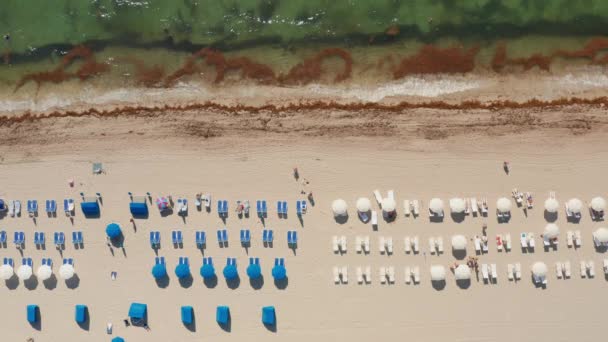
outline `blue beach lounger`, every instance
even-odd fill
[[[195,236],[196,245],[200,248],[201,247],[206,244],[206,235],[204,231],[196,231]]]
[[[223,231],[219,230],[218,229],[217,234],[218,243],[221,244],[223,243],[222,236],[222,232]]]
[[[160,246],[160,232],[158,231],[151,231],[150,234],[150,243],[152,247],[152,248],[156,248]]]
[[[207,257],[203,258],[203,265],[210,264],[208,265],[213,265],[213,261],[212,257]]]
[[[56,213],[57,209],[57,205],[56,200],[46,200],[46,212],[49,213]]]
[[[54,235],[54,244],[57,246],[61,246],[65,244],[65,236],[63,232],[55,232]]]
[[[262,323],[265,325],[275,325],[276,323],[276,318],[275,307],[273,306],[262,307]]]
[[[39,313],[39,309],[38,305],[27,305],[27,321],[32,324],[37,322],[38,320]]]
[[[81,324],[85,322],[86,320],[87,306],[85,305],[76,305],[75,308],[75,321],[79,324]]]
[[[12,258],[10,258],[4,257],[3,262],[4,265],[8,265],[12,267],[14,267],[14,263]]]
[[[29,258],[22,258],[22,264],[25,265],[32,267],[33,267],[33,263],[32,259],[28,257]]]
[[[267,213],[267,204],[266,200],[258,200],[256,204],[256,206],[257,212],[259,217],[265,217]]]
[[[34,235],[34,241],[35,245],[39,246],[45,244],[45,236],[44,232],[35,232]]]
[[[16,231],[15,233],[14,231],[14,244],[18,246],[20,246],[24,244],[25,240],[25,233]]]
[[[63,260],[63,264],[70,265],[74,266],[74,262],[72,258],[64,258]]]
[[[83,235],[82,231],[76,231],[72,233],[73,243],[76,244],[83,244],[84,240],[83,239]]]
[[[6,231],[2,230],[1,232],[0,230],[0,244],[5,244],[7,241],[7,235]]]
[[[218,306],[216,312],[216,320],[218,324],[222,325],[226,325],[230,319],[230,315],[229,308],[228,306]]]
[[[183,323],[183,324],[188,325],[192,324],[193,322],[194,315],[192,306],[182,306],[181,309],[181,319]]]
[[[38,207],[37,200],[28,200],[27,203],[27,207],[28,213],[30,213],[32,215],[37,213],[38,209]]]
[[[71,216],[71,215],[74,210],[74,200],[70,198],[71,199],[64,199],[64,212],[67,214],[65,215]]]
[[[222,239],[224,243],[227,243],[228,241],[228,237],[227,230],[225,229],[223,230],[222,231]]]

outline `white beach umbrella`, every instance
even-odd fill
[[[22,280],[26,280],[30,278],[32,276],[33,272],[32,267],[28,265],[20,265],[17,271],[17,276]]]
[[[429,209],[433,212],[438,214],[443,212],[443,210],[444,204],[442,200],[438,198],[432,198],[429,203]]]
[[[570,211],[571,212],[576,214],[581,212],[583,205],[582,201],[576,198],[573,198],[569,200],[567,204]]]
[[[590,205],[593,210],[596,211],[600,212],[605,210],[606,208],[606,201],[604,198],[600,197],[596,197],[591,200]]]
[[[0,268],[0,278],[4,280],[8,280],[9,279],[13,276],[14,272],[14,268],[9,265],[1,265]]]
[[[59,270],[59,274],[61,278],[65,280],[69,279],[73,277],[75,273],[74,267],[72,265],[66,264],[62,264]]]
[[[430,267],[431,279],[433,281],[441,281],[445,280],[446,276],[446,271],[444,266],[440,265],[433,265]]]
[[[450,207],[452,212],[455,213],[462,213],[466,210],[466,205],[465,201],[461,198],[451,198],[449,202]]]
[[[356,203],[356,207],[359,212],[367,212],[371,210],[371,202],[368,198],[362,197],[358,199]]]
[[[497,200],[496,205],[498,211],[503,213],[508,212],[511,210],[512,205],[511,200],[505,197],[502,197]]]
[[[342,199],[337,199],[333,201],[332,205],[332,209],[334,213],[335,216],[342,216],[346,215],[347,211],[347,202]]]
[[[559,203],[556,199],[552,198],[548,198],[545,202],[544,204],[545,208],[546,211],[550,213],[555,213],[558,211],[559,207]]]
[[[593,234],[594,239],[598,242],[603,244],[608,243],[608,229],[603,227],[596,229],[595,232]]]
[[[390,198],[384,198],[382,201],[382,210],[386,212],[392,212],[396,210],[396,202],[394,199]]]
[[[37,273],[37,277],[41,280],[43,281],[48,279],[50,278],[52,274],[52,270],[50,266],[46,265],[42,265],[38,268]]]
[[[547,273],[548,270],[546,264],[542,262],[537,262],[532,265],[532,274],[537,277],[545,277]]]
[[[460,264],[459,266],[455,268],[454,272],[456,280],[467,280],[471,278],[471,272],[470,267],[464,264]]]
[[[467,241],[466,237],[462,235],[456,235],[452,236],[452,242],[451,240],[452,246],[452,248],[455,250],[464,250],[466,249]]]
[[[559,228],[556,224],[550,223],[545,226],[544,232],[543,234],[545,239],[553,239],[558,237],[559,235]]]

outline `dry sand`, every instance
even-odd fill
[[[1,126],[2,160],[0,171],[4,199],[39,199],[77,197],[79,192],[103,194],[102,218],[85,220],[78,209],[73,227],[63,214],[48,219],[42,210],[36,224],[26,217],[3,219],[2,227],[11,235],[17,229],[27,232],[25,255],[33,258],[35,271],[42,257],[52,257],[57,274],[60,255],[49,242],[44,252],[33,247],[33,231],[46,231],[48,240],[53,231],[84,230],[85,249],[76,251],[69,243],[63,255],[74,258],[80,283],[76,289],[68,289],[61,279],[52,290],[40,283],[30,290],[21,282],[14,290],[1,285],[3,330],[7,341],[22,341],[31,336],[37,341],[110,340],[105,333],[106,322],[114,322],[114,333],[132,341],[192,341],[208,338],[215,340],[253,340],[302,341],[316,338],[354,341],[412,339],[418,341],[474,340],[497,341],[566,340],[595,341],[603,336],[606,282],[600,268],[604,257],[592,248],[591,232],[602,224],[592,223],[586,212],[580,224],[568,224],[560,210],[561,242],[557,251],[524,254],[517,248],[520,231],[541,234],[545,223],[541,206],[549,191],[554,189],[561,203],[574,196],[586,201],[597,195],[608,196],[603,183],[608,165],[605,111],[578,107],[520,112],[449,112],[418,110],[401,113],[376,113],[321,112],[273,114],[169,113],[138,115],[127,118],[64,118]],[[495,243],[479,261],[498,264],[499,284],[488,286],[474,280],[468,289],[459,289],[449,273],[446,288],[438,292],[431,285],[428,270],[431,264],[452,265],[449,240],[453,234],[478,235],[483,222],[488,222],[488,235],[511,232],[515,249],[510,253],[496,253]],[[496,198],[509,195],[513,187],[534,193],[538,205],[526,217],[516,209],[509,224],[498,224],[493,214],[487,219],[467,217],[464,222],[430,223],[424,215],[416,219],[402,217],[401,200],[417,198],[426,206],[431,197],[487,196],[493,209]],[[184,223],[177,214],[162,218],[155,209],[148,220],[137,220],[137,233],[130,224],[127,191],[188,197],[192,206]],[[357,220],[353,207],[358,196],[372,197],[373,189],[395,189],[399,216],[393,224],[381,222],[378,232]],[[209,240],[205,255],[214,257],[219,273],[227,256],[237,257],[241,282],[237,289],[229,289],[221,275],[216,288],[207,288],[198,273],[203,257],[194,244],[194,230],[205,229]],[[227,225],[231,246],[221,250],[216,243],[215,230],[223,226],[214,208],[209,214],[196,211],[192,205],[195,193],[202,191],[230,201],[231,210]],[[262,248],[261,240],[262,225],[257,218],[239,219],[232,212],[236,199],[267,199],[270,208],[266,226],[275,230],[275,248]],[[163,246],[158,254],[166,257],[171,284],[159,289],[150,273],[155,255],[148,242],[149,230],[161,230]],[[422,250],[426,251],[428,236],[443,236],[446,249],[444,256],[403,254],[403,236],[420,235]],[[295,165],[310,183],[304,190],[314,192],[316,203],[305,216],[301,227],[295,214],[295,203],[304,187],[290,175]],[[148,303],[150,331],[121,324],[132,301]],[[125,254],[117,249],[113,257],[105,243],[104,226],[113,220],[121,223],[126,237]],[[257,291],[251,287],[245,273],[248,256],[261,257],[265,285]],[[274,257],[285,257],[290,282],[284,290],[276,288],[269,271]],[[194,279],[190,287],[181,287],[173,272],[178,256],[189,256]],[[545,290],[535,288],[529,278],[531,263],[541,260],[549,266],[548,286]],[[330,208],[331,200],[341,197],[349,202],[351,218],[342,226],[334,221]],[[261,325],[261,306],[275,305],[279,319],[276,333]],[[215,322],[215,306],[229,305],[232,316],[231,332],[223,331]],[[88,332],[74,323],[74,304],[88,304],[91,318]],[[196,332],[186,329],[180,322],[179,309],[182,304],[195,306]],[[35,303],[41,306],[41,330],[33,329],[25,319],[25,305]],[[395,266],[397,282],[393,286],[380,285],[376,274],[379,266]],[[579,228],[583,235],[583,248],[574,251],[565,247],[565,231]],[[403,268],[407,266],[420,265],[422,282],[419,286],[404,285]],[[349,240],[349,252],[342,256],[332,254],[330,241],[333,235],[346,235]],[[571,261],[574,275],[569,281],[555,279],[554,261]],[[580,280],[577,264],[580,259],[595,261],[597,278]],[[372,253],[366,256],[354,253],[354,236],[370,235]],[[360,286],[355,282],[355,266],[372,266],[372,285]],[[523,268],[523,281],[515,283],[506,280],[506,264],[521,261]],[[393,256],[379,255],[377,244],[379,235],[394,237],[395,251]],[[333,285],[332,266],[349,266],[349,285]],[[254,238],[248,253],[237,243],[238,229],[250,227]],[[285,232],[291,228],[299,231],[300,243],[295,253],[287,248]],[[184,230],[184,249],[174,249],[169,242],[171,229]],[[289,200],[289,219],[277,219],[275,204],[278,199]],[[108,174],[95,176],[90,173],[92,161],[103,161]],[[19,259],[19,253],[11,244],[0,254]],[[501,170],[502,160],[510,160],[513,171],[508,177]],[[69,189],[66,179],[75,178],[76,186]],[[116,282],[110,279],[111,270],[119,273]]]

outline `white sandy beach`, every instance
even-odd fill
[[[544,226],[542,203],[552,189],[561,204],[573,196],[587,202],[594,196],[608,197],[604,183],[608,162],[608,146],[603,128],[581,136],[570,135],[568,130],[534,131],[488,136],[481,134],[459,135],[436,140],[389,136],[329,138],[270,133],[264,138],[227,131],[224,136],[205,140],[188,136],[150,135],[145,122],[119,119],[96,123],[98,130],[109,134],[87,139],[91,127],[75,118],[36,124],[37,129],[51,137],[62,128],[74,133],[65,140],[36,141],[36,137],[24,138],[23,150],[9,144],[2,148],[1,178],[3,199],[37,199],[41,205],[45,199],[79,198],[78,192],[104,195],[101,219],[85,219],[78,208],[73,227],[61,211],[56,218],[47,218],[42,204],[36,225],[26,216],[2,219],[2,227],[11,237],[14,230],[26,231],[25,255],[33,258],[35,271],[42,257],[52,257],[56,275],[61,259],[51,240],[53,231],[84,231],[85,249],[77,250],[68,243],[63,256],[74,258],[80,283],[72,290],[59,278],[55,288],[47,289],[41,282],[34,288],[0,286],[4,332],[6,341],[24,341],[28,336],[38,341],[111,340],[105,332],[106,322],[114,323],[114,335],[132,341],[262,340],[305,341],[317,338],[355,341],[411,339],[418,341],[510,341],[561,340],[596,341],[603,336],[606,282],[601,267],[605,255],[595,252],[590,233],[603,224],[591,222],[586,210],[579,225],[566,223],[563,209],[559,211],[560,243],[557,251],[521,254],[517,238],[520,232],[535,232],[538,247]],[[448,272],[447,285],[441,292],[431,287],[429,269],[432,264],[452,265],[449,239],[455,234],[479,235],[482,223],[487,221],[491,252],[479,257],[482,263],[497,263],[499,278],[494,286],[473,280],[468,290],[457,287],[452,274]],[[149,220],[137,220],[137,232],[130,228],[127,191],[139,194],[186,196],[192,205],[184,223],[176,214],[163,218],[152,206]],[[425,210],[431,197],[439,197],[446,201],[455,196],[488,197],[491,212],[487,219],[467,217],[461,224],[448,218],[442,223],[430,223]],[[377,232],[356,218],[355,200],[362,195],[371,198],[373,189],[395,189],[399,218],[390,225],[381,221]],[[509,224],[497,224],[494,212],[496,198],[509,195],[513,187],[534,193],[536,205],[527,218],[516,208]],[[269,213],[266,226],[275,230],[274,248],[261,247],[262,223],[254,216],[239,220],[232,210],[237,199],[268,199]],[[194,230],[206,230],[208,239],[205,255],[214,257],[219,279],[216,288],[207,288],[198,273],[203,257],[194,245]],[[148,242],[148,231],[161,230],[162,244],[159,254],[167,259],[170,285],[159,289],[150,273],[155,255]],[[420,235],[422,252],[428,250],[428,236],[443,236],[446,252],[442,256],[404,254],[403,236]],[[215,209],[217,198],[230,200],[229,248],[219,249],[214,232],[223,225]],[[147,303],[150,331],[122,325],[131,301]],[[113,257],[105,243],[105,226],[112,221],[121,223],[125,237],[125,255],[117,248]],[[260,257],[265,284],[258,291],[252,288],[245,273],[248,256]],[[229,289],[220,273],[228,256],[237,258],[241,282],[237,289]],[[289,281],[285,290],[276,288],[269,271],[275,257],[285,257]],[[189,257],[194,280],[190,288],[181,287],[173,271],[180,255]],[[547,289],[536,289],[530,279],[530,265],[543,260],[549,268]],[[300,190],[314,191],[315,206],[310,206],[302,228],[295,214],[295,200],[304,198]],[[348,200],[350,218],[343,226],[334,222],[330,204],[336,197]],[[423,202],[423,215],[416,220],[402,216],[402,200],[416,198]],[[231,332],[224,331],[215,322],[216,305],[230,305],[232,319]],[[275,305],[278,323],[275,333],[261,325],[261,306]],[[87,304],[90,312],[90,330],[82,330],[74,321],[74,304]],[[193,205],[196,192],[210,192],[214,199],[212,213],[198,212]],[[41,330],[33,329],[26,320],[25,306],[34,303],[41,307]],[[193,305],[197,331],[188,330],[180,323],[180,306]],[[509,231],[513,238],[513,252],[498,253],[492,237]],[[565,248],[565,231],[581,229],[584,247],[577,250]],[[573,264],[572,280],[557,280],[553,263],[569,260]],[[381,285],[376,274],[379,266],[395,266],[396,284]],[[404,266],[421,266],[421,283],[416,286],[404,284]],[[580,279],[578,260],[594,260],[597,274],[596,279]],[[358,255],[353,249],[356,235],[370,235],[371,255]],[[332,254],[331,236],[346,235],[349,243],[347,255]],[[391,257],[378,253],[377,242],[380,235],[393,237],[395,252]],[[356,284],[355,266],[372,267],[372,284],[363,286]],[[521,261],[523,280],[517,283],[507,281],[506,264]],[[334,285],[332,267],[349,266],[349,285]],[[252,229],[252,247],[246,252],[237,241],[239,229]],[[169,242],[172,229],[184,230],[184,249],[174,249]],[[286,247],[286,230],[299,231],[299,248],[294,253]],[[47,233],[46,251],[34,249],[33,232],[40,230]],[[289,219],[279,219],[276,214],[276,200],[289,201]],[[103,161],[107,174],[97,176],[90,174],[92,161]],[[295,165],[310,183],[306,188],[293,179],[291,171]],[[19,266],[20,254],[10,242],[0,255],[13,257]],[[503,160],[511,161],[512,173],[507,176],[501,170]],[[76,187],[68,188],[68,178],[75,178]],[[145,131],[146,135],[128,134],[128,130]],[[116,281],[110,280],[110,271],[119,272]],[[473,245],[469,242],[467,255],[474,255]]]

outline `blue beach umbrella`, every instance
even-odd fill
[[[215,277],[215,270],[213,266],[214,265],[207,264],[205,265],[203,265],[200,270],[200,275],[205,279],[207,279]]]
[[[189,276],[190,274],[190,270],[188,265],[186,264],[180,264],[176,266],[175,271],[176,276],[181,279],[181,278],[185,278]]]
[[[286,278],[286,269],[284,266],[276,265],[278,266],[274,266],[272,270],[272,276],[277,280],[281,280],[285,278]]]
[[[125,340],[121,337],[115,337],[110,341],[113,342],[125,342]]]
[[[247,275],[252,279],[256,279],[260,277],[261,275],[261,269],[260,265],[254,264],[250,264],[247,268]]]
[[[152,269],[152,275],[153,275],[155,279],[159,279],[163,278],[167,276],[167,272],[166,267],[164,264],[156,264]]]
[[[229,280],[237,278],[238,274],[236,266],[232,265],[227,265],[223,270],[223,274],[225,278]]]
[[[113,239],[118,237],[121,235],[121,231],[120,226],[116,223],[110,223],[112,224],[108,224],[106,228],[106,233],[109,238]]]

